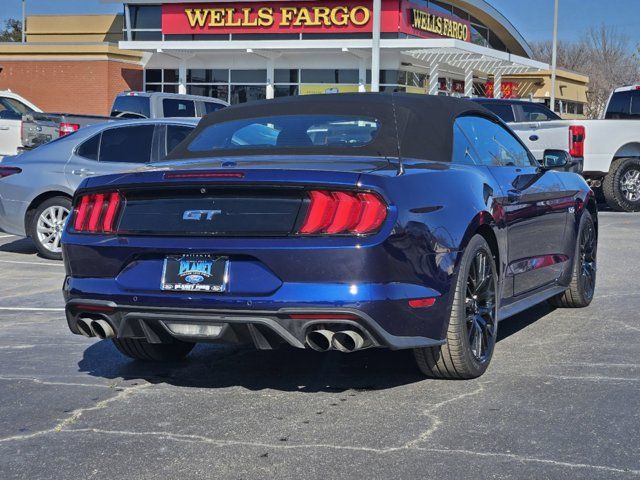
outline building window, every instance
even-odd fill
[[[301,72],[301,83],[318,84],[328,83],[331,84],[359,84],[358,69],[344,69],[336,70],[328,69],[303,69]]]
[[[247,83],[266,84],[267,80],[267,70],[232,70],[230,79],[231,83]]]
[[[162,11],[160,5],[124,5],[129,12],[131,28],[130,32],[132,41],[151,41],[162,40]],[[126,30],[123,38],[127,39]]]
[[[229,87],[226,83],[222,85],[212,85],[192,84],[187,86],[187,94],[210,97],[226,101],[228,101],[229,97]]]
[[[266,98],[266,86],[250,85],[231,85],[230,103],[232,104],[245,103],[258,100],[262,100]]]
[[[189,69],[187,72],[187,83],[227,83],[229,80],[229,70],[225,69],[214,69],[210,70],[200,69]]]

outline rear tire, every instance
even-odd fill
[[[640,159],[636,158],[622,158],[616,160],[611,164],[609,173],[604,178],[602,184],[603,193],[608,206],[615,210],[622,211],[631,212],[640,210]]]
[[[48,199],[38,205],[33,214],[27,227],[27,233],[32,239],[38,252],[42,257],[53,260],[62,260],[62,251],[60,240],[66,219],[72,207],[72,203],[70,198],[62,196],[56,196]]]
[[[579,229],[573,266],[571,282],[568,289],[564,292],[549,299],[548,302],[553,306],[559,308],[583,308],[588,306],[592,302],[595,290],[597,265],[597,236],[593,219],[588,211],[585,211],[581,220]]]
[[[170,362],[184,359],[196,345],[193,343],[178,341],[168,344],[152,344],[144,340],[134,339],[117,339],[112,340],[117,349],[123,354],[135,360],[151,362]]]
[[[456,379],[469,379],[481,376],[487,369],[493,354],[497,332],[497,272],[493,255],[489,246],[482,236],[475,235],[465,250],[460,264],[445,345],[435,347],[414,349],[414,355],[418,366],[422,373],[431,378]]]

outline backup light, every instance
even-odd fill
[[[101,233],[113,233],[117,213],[121,203],[121,195],[117,192],[109,192],[105,193],[89,194],[81,196],[74,213],[73,224],[74,230],[78,232]]]
[[[367,234],[376,232],[383,223],[387,215],[387,205],[379,196],[373,193],[365,193],[338,191],[323,191],[316,190],[308,192],[310,203],[305,220],[299,232],[304,235],[323,234]]]
[[[197,337],[217,337],[222,333],[223,325],[190,324],[182,323],[165,323],[168,329],[174,334],[182,336]]]

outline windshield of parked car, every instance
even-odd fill
[[[607,119],[640,119],[640,90],[628,90],[614,93],[612,96],[608,105],[605,117]]]
[[[18,120],[21,119],[23,114],[27,113],[31,113],[34,111],[31,108],[19,101],[11,98],[0,98],[0,119]]]
[[[111,116],[115,117],[118,116],[126,118],[150,118],[150,101],[149,97],[132,95],[124,95],[116,97],[112,109]]]
[[[247,149],[259,149],[263,150],[289,148],[358,147],[369,144],[375,139],[380,127],[378,121],[372,118],[357,116],[329,115],[310,115],[284,115],[246,119],[212,124],[200,132],[187,147],[189,151],[195,152]]]

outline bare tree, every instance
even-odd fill
[[[589,56],[584,41],[574,42],[559,41],[557,50],[558,56],[557,64],[561,68],[573,71],[580,72],[583,68]],[[548,41],[538,42],[531,44],[535,59],[551,64],[552,59],[552,41]]]
[[[628,39],[613,27],[602,24],[589,29],[581,40],[574,42],[558,42],[558,67],[586,74],[589,78],[588,102],[585,113],[588,117],[595,118],[599,117],[605,107],[611,91],[616,87],[633,83],[640,80],[640,64],[638,54],[633,54],[630,49]],[[533,44],[532,48],[537,59],[547,62],[551,62],[551,41]]]
[[[5,21],[5,25],[3,29],[0,29],[0,42],[20,42],[22,39],[22,22],[19,20],[10,18]]]
[[[587,65],[589,69],[588,74],[590,78],[588,114],[593,117],[600,115],[605,107],[611,90],[619,86],[631,84],[640,79],[640,65],[637,58],[630,51],[628,40],[625,36],[617,32],[615,28],[602,25],[598,27],[592,27],[587,33],[585,39],[590,57]]]

